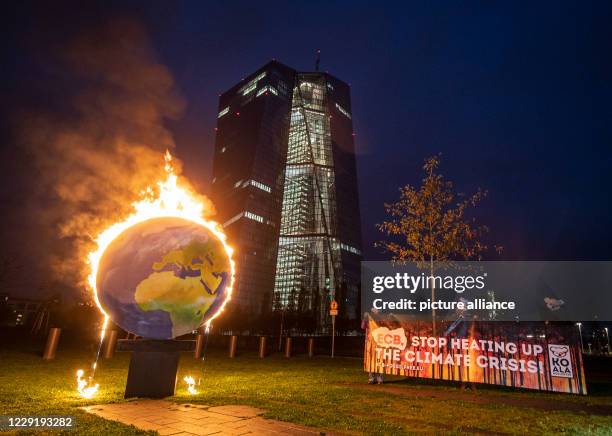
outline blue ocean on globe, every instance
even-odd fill
[[[100,261],[97,278],[97,293],[102,306],[113,322],[125,330],[141,337],[152,339],[171,339],[191,332],[210,319],[219,309],[226,299],[231,278],[230,260],[221,241],[207,228],[197,223],[180,218],[153,218],[132,226],[119,235],[106,249]]]

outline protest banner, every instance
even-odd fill
[[[498,385],[539,390],[580,394],[586,394],[586,385],[577,329],[573,323],[515,322],[484,322],[476,321],[444,322],[438,325],[437,331],[443,333],[432,337],[432,323],[403,320],[396,317],[382,317],[376,320],[370,317],[365,342],[364,371],[404,376]]]

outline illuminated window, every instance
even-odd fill
[[[257,82],[262,79],[266,76],[266,72],[265,71],[261,73],[257,76],[257,77],[253,79],[253,81]]]
[[[268,193],[271,193],[271,188],[268,186],[260,182],[251,179],[245,181],[241,180],[235,183],[235,188],[242,187],[244,188],[250,186],[248,185],[253,186]]]
[[[347,111],[341,106],[337,103],[335,103],[336,108],[344,115],[348,118],[351,119],[351,116],[349,112]]]
[[[254,83],[242,91],[242,95],[246,95],[248,94],[257,88],[257,83]]]
[[[238,214],[233,217],[224,223],[223,222],[223,227],[226,227],[241,219],[243,217],[245,217],[252,220],[260,223],[264,223],[265,219],[261,216],[248,211],[246,211]],[[265,222],[269,225],[275,226],[274,225],[274,223],[269,220]]]
[[[244,216],[249,219],[262,223],[264,222],[264,218],[263,217],[248,211],[246,211],[245,213],[244,211]]]
[[[223,109],[223,110],[219,112],[218,117],[219,118],[220,118],[229,112],[229,106]]]
[[[248,94],[257,88],[257,82],[262,79],[266,76],[266,72],[263,72],[250,81],[238,91],[238,92],[242,94],[243,96]]]
[[[270,92],[275,95],[278,95],[278,91],[272,86],[268,85],[259,89],[259,90],[256,95],[257,97],[267,92]]]
[[[341,249],[352,253],[357,255],[361,255],[361,251],[358,249],[347,244],[341,243]]]
[[[264,184],[254,180],[251,180],[249,181],[250,185],[251,185],[260,189],[266,192],[271,193],[271,188]]]

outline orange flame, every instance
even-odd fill
[[[100,384],[90,385],[91,380],[87,380],[83,378],[84,371],[80,369],[77,372],[77,389],[80,395],[84,398],[89,399],[93,397],[97,392]]]
[[[104,310],[98,298],[96,282],[100,259],[111,242],[124,231],[136,224],[153,218],[168,217],[182,218],[199,224],[207,228],[221,241],[230,261],[231,275],[225,299],[216,313],[207,321],[207,325],[222,312],[226,304],[230,300],[235,277],[235,264],[232,257],[233,248],[227,244],[226,237],[220,225],[216,222],[204,219],[204,203],[198,200],[197,196],[186,188],[179,185],[177,176],[172,165],[172,156],[167,150],[164,157],[165,162],[164,167],[167,174],[166,179],[157,183],[159,191],[156,197],[153,189],[149,187],[142,193],[143,199],[132,204],[134,212],[123,221],[116,223],[98,235],[96,239],[97,248],[89,254],[88,260],[91,270],[88,279],[89,284],[94,294],[94,301],[104,316],[108,319],[108,315]]]
[[[199,393],[198,392],[195,388],[195,379],[191,376],[185,376],[183,380],[187,383],[188,387],[187,389],[188,391],[191,395],[195,395]]]

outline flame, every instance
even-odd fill
[[[97,393],[99,386],[99,384],[88,386],[90,381],[83,379],[84,370],[80,369],[77,372],[77,389],[80,395],[84,398],[89,399],[93,397]]]
[[[188,388],[187,389],[189,393],[193,395],[198,394],[198,392],[195,388],[195,381],[193,377],[191,376],[185,376],[183,380],[188,384]]]
[[[180,218],[194,222],[207,228],[220,240],[229,259],[231,272],[225,299],[215,313],[207,320],[206,325],[207,331],[212,321],[223,311],[231,296],[235,274],[235,264],[232,257],[233,248],[227,244],[225,235],[221,227],[218,223],[204,219],[204,203],[198,199],[197,195],[191,192],[187,188],[180,186],[172,164],[172,156],[167,150],[164,157],[164,168],[167,174],[165,180],[157,182],[158,192],[149,187],[142,192],[142,199],[133,203],[133,213],[123,221],[114,224],[99,234],[96,239],[97,248],[88,255],[88,262],[90,269],[88,281],[93,293],[95,303],[104,317],[100,335],[100,344],[96,361],[92,366],[92,376],[87,380],[83,379],[83,370],[78,370],[77,374],[78,392],[83,398],[92,398],[100,388],[98,384],[87,386],[92,382],[97,364],[97,360],[110,318],[102,306],[98,297],[96,280],[100,261],[105,251],[115,238],[127,229],[139,223],[153,218],[170,217]],[[191,377],[185,377],[185,381],[189,384],[188,391],[192,394],[198,394],[194,387],[196,381]]]
[[[104,310],[98,298],[96,281],[100,261],[105,251],[112,241],[124,231],[136,224],[153,218],[168,217],[180,218],[194,222],[207,228],[220,240],[230,260],[231,276],[227,291],[227,296],[216,313],[207,321],[207,325],[220,314],[231,297],[235,273],[235,264],[232,257],[233,248],[227,244],[225,235],[221,227],[218,223],[204,219],[204,205],[195,194],[178,184],[178,178],[174,171],[172,163],[172,156],[167,150],[164,157],[164,168],[167,174],[166,179],[157,183],[159,191],[157,195],[151,187],[142,192],[143,198],[132,205],[134,212],[123,221],[114,224],[99,234],[96,239],[97,248],[88,255],[88,262],[91,269],[88,279],[89,284],[94,294],[94,301],[105,318],[104,328],[108,320],[108,315]]]

